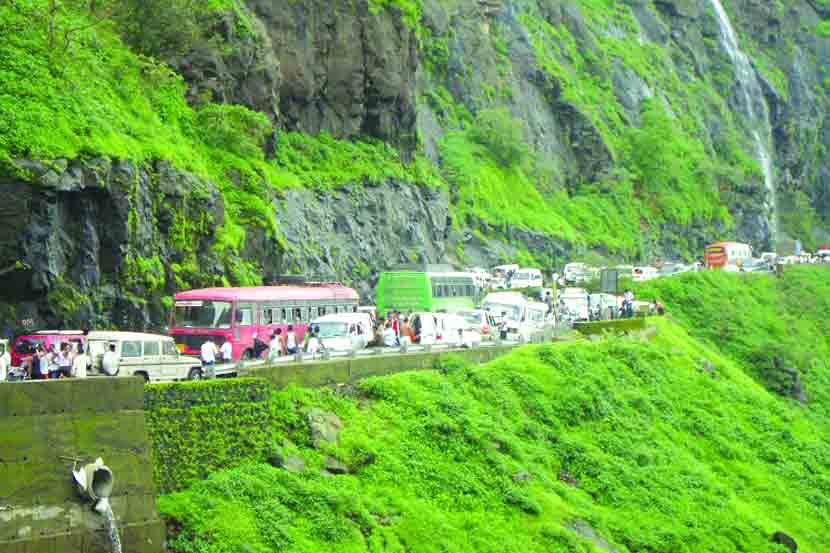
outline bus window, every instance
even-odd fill
[[[294,314],[294,322],[297,323],[301,323],[303,322],[302,309],[300,308],[296,308],[293,310]]]
[[[264,308],[262,315],[262,325],[273,325],[274,310],[271,308]]]
[[[280,311],[280,320],[283,325],[288,323],[288,317],[287,310],[283,307]]]
[[[236,321],[240,326],[249,326],[253,325],[253,318],[254,310],[253,305],[247,304],[240,304],[237,306]]]
[[[322,317],[326,315],[326,307],[322,306],[319,306],[318,309],[318,316]]]

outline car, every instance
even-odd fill
[[[496,325],[495,319],[491,313],[481,309],[475,310],[460,310],[455,313],[463,318],[476,327],[483,336],[489,336],[495,331]]]
[[[658,272],[658,276],[661,277],[673,276],[691,271],[693,267],[679,263],[672,262],[668,263],[664,263],[660,268]]]
[[[754,259],[748,261],[741,266],[741,271],[749,273],[769,273],[773,272],[773,266],[769,262],[762,259]]]
[[[92,370],[90,374],[102,374],[102,360],[105,352],[113,345],[119,361],[119,376],[137,376],[143,378],[145,382],[165,382],[183,380],[198,380],[204,377],[200,359],[196,357],[181,354],[176,346],[173,337],[158,334],[112,331],[95,331],[89,333],[87,337],[88,354],[92,360]],[[235,374],[237,368],[233,365],[216,365],[215,372],[217,376]]]
[[[318,337],[324,349],[332,351],[354,351],[366,348],[368,344],[373,338],[373,323],[369,313],[341,313],[328,315],[315,319],[311,322],[310,327],[319,329],[320,333]]]
[[[12,367],[19,367],[26,361],[31,358],[35,350],[38,345],[42,346],[47,349],[54,345],[58,349],[62,343],[69,343],[77,352],[77,345],[85,342],[85,337],[83,331],[77,330],[46,330],[36,332],[31,334],[19,336],[15,339],[13,347],[11,351]]]
[[[570,263],[565,265],[562,278],[566,284],[577,284],[582,283],[588,280],[587,274],[589,270],[588,266],[584,263]]]
[[[644,266],[642,267],[635,267],[634,272],[634,276],[633,278],[635,282],[641,282],[653,279],[659,277],[658,270],[654,267]]]
[[[559,306],[559,310],[562,315],[573,320],[579,320],[586,321],[590,319],[589,304],[589,294],[584,288],[566,288],[559,291],[557,302]]]
[[[528,268],[522,268],[513,275],[509,282],[510,289],[542,288],[544,283],[542,272],[538,269]]]
[[[617,310],[619,309],[619,298],[613,294],[599,293],[589,294],[589,302],[591,319],[598,320],[612,319],[616,317]]]
[[[440,330],[440,339],[437,341],[456,347],[461,347],[472,348],[480,346],[482,341],[482,335],[477,326],[460,315],[454,315],[440,314],[437,319]]]

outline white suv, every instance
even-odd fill
[[[200,359],[180,354],[172,337],[154,334],[108,331],[96,331],[88,333],[86,346],[93,365],[93,373],[103,374],[101,368],[103,355],[114,343],[119,362],[118,376],[138,376],[144,378],[145,382],[173,381],[186,379],[195,380],[203,377]]]

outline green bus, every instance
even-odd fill
[[[424,272],[402,271],[381,273],[376,290],[376,306],[378,314],[382,316],[389,311],[412,312],[433,312],[444,311],[451,312],[461,309],[474,309],[479,297],[473,274],[467,273],[445,272]]]

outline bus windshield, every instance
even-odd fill
[[[228,302],[205,300],[197,300],[195,301],[177,301],[175,304],[175,326],[178,328],[196,328],[219,329],[226,329],[231,327],[231,320],[232,304]]]
[[[342,322],[322,322],[318,323],[313,323],[314,328],[319,328],[319,338],[331,338],[347,336],[349,335],[349,327],[348,323]]]

